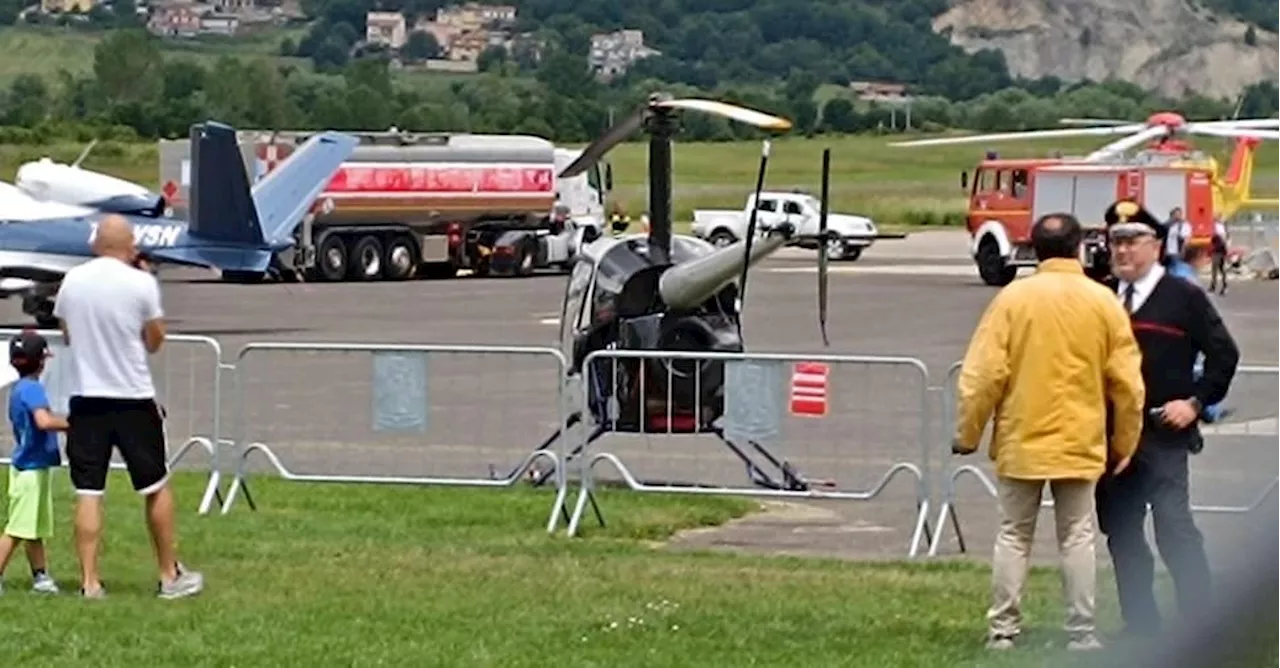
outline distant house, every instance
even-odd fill
[[[72,12],[83,13],[88,13],[97,3],[93,0],[41,0],[41,10],[45,13],[68,13]]]
[[[517,13],[516,7],[508,5],[491,5],[475,3],[468,3],[459,6],[443,7],[437,10],[435,22],[442,24],[474,29],[494,22],[507,23],[514,21]]]
[[[369,12],[366,17],[367,27],[365,41],[374,44],[381,44],[397,50],[406,43],[407,39],[406,21],[403,15],[397,12]]]
[[[237,34],[241,22],[239,17],[233,14],[214,13],[210,13],[201,17],[200,22],[200,32],[203,34],[213,34],[227,36],[233,36]]]
[[[172,2],[161,5],[155,5],[147,24],[148,30],[154,34],[165,37],[192,37],[201,33],[201,18],[208,8],[193,2]]]
[[[212,0],[212,5],[217,11],[225,13],[236,13],[244,10],[253,9],[256,5],[255,0]]]
[[[433,20],[423,21],[414,26],[414,30],[431,34],[440,46],[444,60],[459,62],[474,62],[485,49],[491,46],[507,46],[510,39],[505,29],[495,29],[515,21],[517,9],[510,5],[491,5],[472,2],[438,9]]]
[[[910,96],[907,95],[907,88],[905,84],[865,81],[854,81],[849,84],[850,90],[861,100],[875,102],[904,103],[910,101]]]
[[[589,60],[590,67],[597,77],[603,80],[607,80],[624,73],[638,60],[658,55],[660,52],[645,45],[643,31],[637,30],[622,30],[612,33],[593,35]]]

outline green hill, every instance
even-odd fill
[[[22,26],[18,27],[0,27],[0,62],[0,86],[7,86],[20,74],[34,74],[51,79],[61,70],[77,76],[93,74],[94,48],[109,33],[60,27]],[[209,65],[219,57],[225,55],[244,57],[268,57],[282,65],[309,68],[311,64],[305,59],[280,57],[280,43],[288,38],[296,39],[301,30],[272,30],[264,34],[240,38],[203,38],[196,40],[160,40],[161,49],[166,57]]]

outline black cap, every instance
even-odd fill
[[[1161,223],[1136,201],[1128,199],[1123,199],[1112,204],[1104,214],[1108,235],[1115,238],[1131,238],[1148,234],[1160,239],[1164,239],[1166,235],[1166,228]]]
[[[44,359],[48,353],[48,342],[44,337],[33,331],[24,331],[10,340],[9,349],[10,360],[15,361],[20,359],[28,361],[39,361]]]

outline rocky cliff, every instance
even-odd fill
[[[1244,87],[1262,80],[1275,81],[1280,73],[1277,56],[1280,45],[1276,34],[1210,11],[1185,0],[957,0],[951,8],[933,21],[934,30],[950,36],[951,42],[970,52],[992,47],[1003,51],[1012,74],[1030,78],[1052,75],[1067,81],[1119,78],[1178,98],[1189,92],[1222,98],[1235,97]]]

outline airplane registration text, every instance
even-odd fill
[[[141,247],[165,247],[175,245],[181,232],[181,226],[173,225],[149,224],[139,224],[133,226],[135,244]],[[97,223],[91,223],[91,229],[88,241],[91,245],[96,237],[97,229]]]

